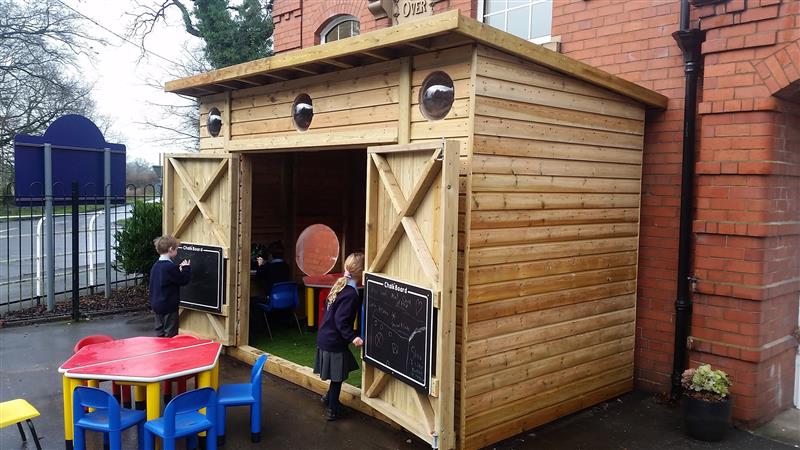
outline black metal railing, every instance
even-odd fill
[[[45,207],[41,205],[16,206],[12,185],[7,185],[3,190],[0,200],[0,315],[12,311],[46,304],[48,273],[47,254],[45,242]],[[114,268],[116,259],[116,245],[115,234],[123,228],[135,202],[161,202],[161,194],[151,185],[140,187],[127,185],[124,199],[116,197],[109,208],[110,227],[107,235],[104,205],[105,198],[80,196],[82,204],[78,207],[78,247],[79,287],[80,295],[91,294],[104,291],[106,273],[105,266],[111,264],[110,286],[112,290],[119,286],[131,286],[141,282],[142,274],[127,274]],[[53,219],[54,249],[54,288],[56,301],[68,300],[72,292],[73,244],[73,208],[67,203],[71,197],[71,188],[54,186],[53,193],[55,203]],[[110,261],[106,261],[106,245],[110,246]]]

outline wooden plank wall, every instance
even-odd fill
[[[467,265],[468,299],[464,379],[465,448],[479,448],[632,389],[638,235],[644,117],[644,108],[620,96],[482,46],[477,50],[474,131]]]
[[[291,160],[282,154],[270,155],[253,155],[251,159],[252,173],[251,231],[250,235],[251,243],[257,243],[266,245],[274,241],[282,241],[286,239],[287,222],[291,213],[288,195],[292,188]],[[290,245],[285,241],[283,245]]]
[[[473,45],[466,45],[417,56],[413,58],[413,72],[411,80],[411,142],[443,139],[451,139],[460,141],[459,147],[463,158],[468,154],[467,138],[469,135],[470,113],[470,100],[472,89],[472,82],[471,78]],[[441,71],[447,73],[454,81],[455,100],[453,106],[445,118],[437,121],[430,121],[421,114],[419,103],[419,92],[422,84],[427,76],[436,71]]]
[[[459,198],[457,275],[455,355],[455,388],[454,423],[456,427],[456,438],[458,447],[461,443],[464,420],[462,398],[463,346],[465,283],[465,239],[468,222],[466,214],[469,193],[467,182],[469,164],[472,109],[474,94],[474,60],[475,46],[471,44],[450,49],[418,56],[413,59],[413,73],[411,79],[411,141],[422,141],[436,139],[445,139],[458,140],[461,159],[461,166],[459,172]],[[424,79],[433,71],[444,71],[454,80],[455,99],[452,109],[444,119],[439,121],[430,121],[421,114],[419,103],[419,92]]]
[[[207,151],[283,149],[344,145],[365,145],[369,143],[395,142],[397,137],[399,82],[399,59],[385,62],[234,91],[230,95],[230,140],[225,136],[226,126],[219,137],[211,137],[206,130],[207,111],[215,106],[222,111],[226,111],[226,94],[217,94],[201,98],[200,121],[201,151]],[[310,129],[305,132],[297,132],[291,117],[292,105],[297,95],[307,93],[312,99],[315,114]]]

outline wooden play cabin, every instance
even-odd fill
[[[164,231],[188,242],[222,247],[225,260],[225,300],[219,312],[182,309],[180,329],[222,341],[230,355],[251,362],[261,351],[249,346],[251,243],[283,240],[289,261],[297,234],[312,223],[325,223],[338,233],[343,255],[364,248],[369,272],[429,289],[436,312],[433,365],[427,390],[418,389],[365,363],[361,388],[345,385],[343,403],[405,428],[436,448],[480,448],[633,389],[636,290],[644,126],[647,109],[664,109],[666,97],[451,11],[402,25],[169,82],[165,90],[200,100],[200,154],[171,154],[164,161]],[[272,355],[266,370],[319,393],[327,388],[309,369]]]

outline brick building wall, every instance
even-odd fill
[[[378,28],[390,26],[389,18],[376,19],[368,9],[369,0],[275,0],[273,10],[273,18],[275,26],[274,37],[274,52],[280,52],[319,44],[319,32],[333,19],[342,15],[350,15],[359,19],[362,34]],[[434,5],[434,13],[455,9],[459,9],[466,16],[475,17],[477,0],[444,0]]]
[[[723,0],[710,5],[693,7],[691,17],[706,33],[699,109],[693,273],[698,280],[693,296],[694,306],[691,329],[691,364],[710,363],[727,371],[733,376],[734,418],[753,425],[792,405],[794,365],[800,282],[800,115],[800,71],[800,2],[775,0]],[[670,99],[667,111],[650,113],[646,133],[643,185],[637,322],[636,377],[639,388],[661,391],[669,390],[673,353],[675,284],[677,257],[684,74],[681,53],[670,34],[678,29],[680,2],[672,0],[633,1],[593,0],[555,0],[552,36],[560,36],[563,53],[667,95]]]

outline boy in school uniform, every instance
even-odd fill
[[[190,260],[183,260],[178,266],[171,260],[177,256],[178,240],[170,235],[164,235],[154,240],[155,247],[160,256],[151,268],[149,286],[150,306],[155,315],[155,329],[157,337],[172,337],[178,334],[178,321],[179,287],[188,284],[191,277]]]

